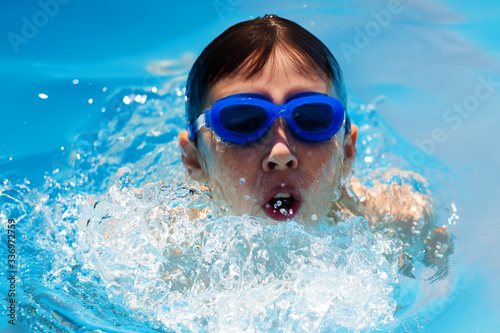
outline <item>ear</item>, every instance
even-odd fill
[[[356,125],[352,124],[349,132],[345,138],[344,151],[344,163],[342,172],[342,176],[347,176],[352,170],[352,166],[354,162],[356,150],[355,146],[357,138],[358,132],[358,128]]]
[[[200,157],[198,151],[193,142],[189,140],[187,131],[181,131],[178,136],[179,142],[182,152],[182,160],[185,167],[190,178],[201,183],[207,182],[207,176],[205,170],[201,166],[199,160]]]

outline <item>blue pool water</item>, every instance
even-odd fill
[[[204,331],[268,331],[280,326],[287,330],[360,331],[491,332],[498,330],[500,306],[498,200],[500,153],[497,138],[500,71],[500,46],[497,41],[500,6],[491,0],[474,6],[442,1],[400,1],[398,6],[386,1],[201,1],[188,4],[151,1],[146,4],[75,0],[55,2],[49,7],[37,3],[9,4],[1,14],[1,109],[0,154],[2,257],[7,258],[7,219],[17,220],[19,281],[15,287],[19,304],[17,331]],[[356,168],[361,178],[389,166],[419,172],[429,180],[428,188],[434,196],[439,225],[447,225],[457,238],[448,276],[431,283],[433,271],[415,264],[416,280],[399,275],[394,263],[398,245],[381,233],[369,233],[363,221],[351,220],[338,226],[307,230],[292,223],[267,228],[248,218],[231,218],[230,225],[196,184],[179,185],[188,182],[181,167],[175,136],[183,126],[183,85],[190,64],[208,42],[233,23],[270,12],[295,20],[318,36],[332,49],[344,71],[350,101],[349,110],[361,129]],[[205,208],[213,214],[207,221],[187,222],[190,207]],[[2,306],[6,314],[7,260],[2,259]],[[137,196],[130,188],[155,184]],[[12,329],[5,314],[1,322],[5,331]],[[421,185],[414,179],[408,180],[415,188]],[[345,230],[357,230],[356,238]],[[455,105],[464,105],[460,114]],[[333,261],[335,268],[324,264]]]

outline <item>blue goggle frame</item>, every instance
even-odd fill
[[[229,96],[218,101],[196,120],[194,124],[188,123],[188,136],[191,141],[195,140],[197,132],[204,126],[213,130],[223,140],[235,143],[249,143],[265,135],[275,120],[283,116],[291,130],[299,137],[307,141],[321,141],[332,138],[345,123],[346,135],[350,130],[350,120],[339,100],[321,93],[308,92],[295,95],[282,105],[277,105],[271,102],[261,95],[255,94],[241,94]],[[228,129],[227,120],[237,120],[239,124],[245,125],[244,121],[247,120],[252,125],[252,117],[245,118],[245,112],[256,111],[251,114],[260,113],[259,125],[250,134],[245,130],[239,131]],[[298,110],[306,111],[307,116],[311,116],[307,110],[308,106],[318,113],[313,116],[324,116],[324,119],[311,117],[307,120],[315,122],[317,128],[304,129],[305,126],[314,127],[311,122],[301,121]],[[236,112],[240,109],[241,117]],[[299,122],[295,121],[296,116]]]

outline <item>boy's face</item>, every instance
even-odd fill
[[[187,139],[185,133],[179,136],[183,150],[183,160],[190,175],[195,180],[207,182],[216,201],[227,207],[231,214],[245,214],[280,221],[292,219],[307,225],[328,213],[332,206],[332,201],[338,199],[342,174],[348,172],[347,168],[343,168],[345,157],[353,158],[352,154],[345,154],[343,144],[347,143],[350,152],[354,152],[355,130],[351,132],[349,137],[345,141],[343,128],[330,140],[318,142],[305,142],[293,135],[283,118],[278,118],[263,138],[248,144],[236,144],[224,142],[210,129],[204,128],[199,132],[198,149]],[[206,104],[207,109],[220,99],[234,94],[249,93],[264,95],[276,104],[284,104],[287,98],[302,92],[315,92],[329,94],[329,81],[317,77],[309,78],[300,73],[289,63],[287,58],[278,54],[264,68],[258,75],[248,80],[242,75],[234,75],[218,81],[211,89]]]

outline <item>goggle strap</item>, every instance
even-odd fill
[[[346,119],[345,120],[345,135],[346,135],[350,132],[351,128],[351,121],[349,116],[346,111],[345,115]]]
[[[193,125],[189,122],[187,125],[188,138],[190,141],[194,141],[196,138],[196,132],[198,131],[195,131]]]
[[[199,132],[204,126],[208,128],[212,127],[211,126],[210,123],[207,123],[206,120],[208,116],[209,110],[206,110],[208,111],[203,114],[202,114],[194,121],[194,125],[190,123],[189,122],[187,126],[188,138],[193,142],[196,138],[197,132]]]

